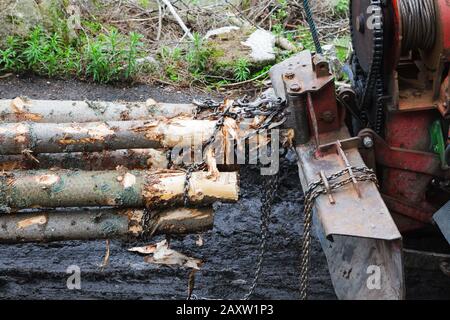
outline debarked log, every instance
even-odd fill
[[[37,154],[32,156],[22,155],[12,155],[0,156],[0,171],[43,169],[57,168],[62,169],[99,170],[113,170],[120,166],[130,169],[166,169],[168,166],[167,152],[163,150],[151,149],[131,149],[127,150],[122,150],[95,152],[53,153],[47,153]]]
[[[44,124],[27,122],[13,123],[0,123],[0,155],[20,155],[24,150],[28,150],[36,154],[43,153],[88,152],[99,152],[105,150],[136,149],[149,148],[172,148],[176,146],[181,147],[186,144],[190,145],[195,142],[200,145],[213,135],[216,122],[207,120],[191,120],[182,118],[148,121],[127,121],[59,124],[49,123]]]
[[[0,214],[0,243],[44,242],[74,240],[118,239],[129,240],[144,236],[148,236],[160,234],[186,234],[202,232],[212,229],[214,220],[214,211],[210,208],[193,209],[187,208],[179,208],[166,210],[153,214],[147,225],[143,222],[144,210],[140,209],[101,209],[23,213],[5,214]]]
[[[35,171],[17,171],[0,173],[0,207],[5,211],[14,211],[30,208],[87,207],[106,206],[128,208],[138,208],[145,207],[150,208],[174,206],[183,204],[184,188],[186,174],[182,171],[167,170],[154,172],[143,170],[86,171],[66,170],[39,170]],[[230,202],[237,201],[239,196],[238,176],[237,172],[222,172],[215,179],[211,179],[206,172],[194,172],[190,180],[188,196],[191,204],[204,205],[217,201]]]
[[[0,100],[0,122],[23,122],[27,121],[43,123],[95,122],[108,121],[145,120],[158,117],[171,118],[183,115],[191,117],[197,108],[192,104],[181,104],[157,103],[150,99],[145,102],[135,102],[73,101],[35,100],[31,100],[24,98],[18,98],[11,100]]]

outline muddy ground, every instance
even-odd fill
[[[45,244],[0,245],[0,298],[9,299],[186,299],[189,269],[150,265],[144,262],[143,257],[129,252],[125,249],[140,243],[128,244],[112,241],[110,265],[102,271],[100,267],[105,251],[105,241],[88,242],[73,242]],[[198,236],[189,236],[184,239],[171,239],[172,248],[201,259],[206,263],[196,277],[195,293],[199,298],[222,299],[239,299],[243,297],[251,282],[257,258],[259,239],[259,211],[262,179],[255,168],[245,168],[241,174],[242,198],[237,204],[216,204],[215,229],[202,235],[204,244],[200,247],[196,243]],[[296,167],[292,162],[284,172],[281,185],[271,219],[269,248],[260,283],[253,298],[260,299],[299,299],[298,287],[302,205],[300,201],[302,192],[299,186]],[[32,77],[17,78],[13,76],[5,79],[0,79],[0,98],[13,98],[17,96],[26,96],[33,99],[114,100],[143,101],[150,97],[158,101],[175,102],[189,102],[196,94],[158,86],[138,85],[127,87],[118,87],[90,84],[74,81],[58,81]],[[410,266],[406,268],[407,294],[408,299],[450,299],[450,280],[437,271]],[[312,299],[335,299],[324,256],[316,239],[313,244],[311,285],[310,290]],[[82,289],[73,291],[66,289],[66,269],[71,265],[78,265],[81,269]]]

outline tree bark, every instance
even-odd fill
[[[5,211],[16,211],[21,209],[34,208],[94,207],[101,206],[106,206],[126,208],[157,208],[174,206],[183,204],[184,186],[186,174],[180,171],[169,171],[149,172],[144,170],[88,171],[60,170],[40,170],[38,171],[14,171],[0,174],[0,206]],[[208,172],[196,172],[192,174],[188,196],[191,204],[203,205],[218,201],[230,202],[237,201],[239,196],[238,176],[236,172],[228,172],[220,173],[216,179],[208,178]]]
[[[3,156],[0,157],[0,171],[25,170],[52,169],[50,168],[69,169],[75,169],[91,171],[98,170],[115,170],[119,165],[129,169],[152,169],[150,170],[165,169],[168,167],[168,161],[166,151],[157,149],[130,149],[128,150],[123,150],[96,152],[88,153],[89,152],[61,153],[50,154],[48,153],[38,154],[31,157],[15,155]]]
[[[100,122],[107,121],[147,120],[162,117],[167,118],[171,118],[179,116],[192,116],[197,108],[192,104],[175,104],[150,102],[99,102],[41,100],[30,100],[22,98],[18,98],[11,100],[0,100],[0,122],[18,122],[27,121],[43,123]]]
[[[136,149],[149,148],[170,148],[187,144],[191,145],[193,141],[202,143],[212,136],[216,122],[205,120],[188,120],[181,118],[147,121],[127,121],[107,122],[73,123],[58,124],[50,123],[45,124],[26,122],[0,124],[0,155],[19,155],[25,150],[29,150],[36,154],[41,153],[88,152],[99,152],[105,150]]]
[[[214,211],[210,208],[196,209],[181,208],[161,211],[154,215],[149,222],[148,231],[142,228],[144,212],[142,209],[109,209],[61,211],[8,214],[0,215],[0,243],[48,242],[57,241],[80,240],[115,239],[134,239],[142,236],[148,236],[160,234],[185,234],[201,232],[212,229],[214,220]]]

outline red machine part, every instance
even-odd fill
[[[430,185],[434,179],[450,180],[450,170],[444,170],[438,155],[431,150],[431,140],[429,131],[434,121],[450,117],[448,64],[450,60],[450,0],[435,0],[437,13],[437,37],[435,47],[420,54],[409,54],[402,51],[402,19],[399,7],[399,0],[393,0],[388,3],[386,15],[387,30],[391,33],[385,55],[385,73],[387,77],[387,92],[393,96],[394,106],[387,114],[384,133],[385,139],[368,130],[364,130],[358,134],[362,137],[369,134],[374,140],[374,150],[383,197],[399,227],[402,232],[417,229],[431,222],[432,216],[442,205],[441,201],[429,197]],[[429,67],[429,73],[436,84],[427,89],[423,88],[419,89],[410,83],[419,83],[421,78],[411,78],[407,81],[401,81],[418,72],[415,65],[419,56],[423,59],[423,63]],[[406,60],[411,57],[410,63]]]
[[[448,61],[450,61],[450,1],[448,0],[437,0],[439,14],[438,15],[440,26],[441,24],[443,46],[444,50],[444,53]]]

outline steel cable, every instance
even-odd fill
[[[303,0],[303,4],[308,24],[309,24],[310,30],[314,43],[316,50],[317,53],[322,54],[323,52],[321,46],[317,29],[313,18],[309,0]]]
[[[399,6],[402,25],[402,45],[404,50],[409,50],[417,48],[420,49],[429,49],[433,47],[435,43],[437,35],[436,24],[436,15],[435,0],[399,0]]]

